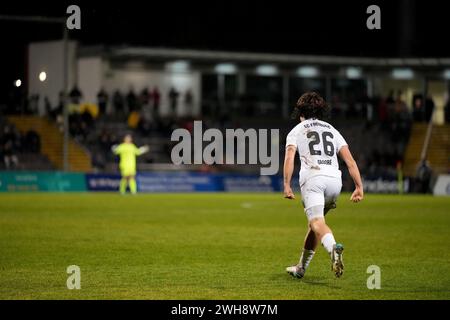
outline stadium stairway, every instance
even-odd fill
[[[8,121],[15,125],[17,129],[25,132],[31,129],[35,130],[40,135],[41,141],[41,152],[49,158],[55,168],[59,169],[63,169],[63,134],[59,130],[56,125],[47,119],[36,116],[8,116]],[[71,171],[88,172],[92,170],[90,156],[87,150],[86,150],[74,140],[70,138],[69,145],[69,170]]]
[[[449,172],[450,166],[449,158],[450,154],[450,125],[446,124],[447,125],[434,125],[432,129],[429,147],[428,146],[427,158],[434,173],[436,174]],[[404,174],[407,176],[415,176],[418,163],[419,163],[422,150],[427,130],[427,123],[414,123],[412,129],[411,134],[405,155],[404,164]]]

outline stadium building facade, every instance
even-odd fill
[[[181,95],[189,91],[192,97],[189,105],[182,98],[176,108],[177,115],[219,114],[225,112],[242,112],[241,105],[253,105],[258,114],[287,118],[291,107],[300,93],[309,90],[319,90],[332,104],[364,97],[396,95],[400,93],[411,109],[414,95],[418,93],[432,97],[435,102],[434,122],[440,124],[444,122],[444,107],[447,97],[450,75],[450,58],[384,58],[321,56],[236,52],[139,47],[85,47],[71,41],[69,48],[69,87],[77,84],[83,95],[83,102],[96,104],[98,91],[102,88],[109,93],[118,90],[125,93],[132,89],[137,92],[143,89],[157,87],[161,94],[160,114],[165,116],[171,112],[168,93],[172,87]],[[38,94],[46,96],[55,104],[62,89],[61,42],[30,43],[28,76],[29,82],[29,95]],[[47,81],[40,81],[37,74],[47,69]]]

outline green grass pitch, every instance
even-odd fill
[[[329,259],[323,248],[319,247],[304,280],[293,279],[285,271],[285,267],[297,262],[306,227],[306,219],[299,201],[283,200],[280,194],[228,194],[224,193],[182,194],[140,194],[134,197],[103,193],[55,194],[0,194],[0,299],[450,299],[450,198],[426,196],[366,195],[365,201],[359,204],[350,204],[348,194],[341,195],[337,207],[327,218],[337,240],[344,244],[345,274],[337,280],[330,270]],[[81,269],[81,290],[68,290],[66,268],[70,265],[78,265]],[[376,264],[381,268],[381,290],[368,290],[367,285],[367,267]]]

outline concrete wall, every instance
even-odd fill
[[[100,90],[102,86],[104,70],[103,66],[103,62],[101,57],[88,57],[84,58],[78,58],[78,76],[77,78],[78,86],[83,95],[83,102],[92,103],[97,104],[97,95]]]
[[[62,41],[50,41],[33,43],[29,44],[28,86],[28,95],[39,94],[40,98],[39,103],[39,114],[42,115],[45,113],[44,102],[44,98],[47,97],[53,107],[56,107],[59,101],[59,93],[63,90],[64,78],[64,47]],[[76,50],[77,46],[75,42],[69,42],[68,47],[68,82],[69,88],[72,88],[76,80]],[[45,81],[39,81],[39,75],[43,70],[48,75]]]

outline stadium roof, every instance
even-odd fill
[[[393,66],[438,68],[450,66],[450,57],[424,58],[389,58],[351,57],[316,55],[284,54],[274,53],[259,53],[245,52],[223,51],[200,50],[192,49],[161,48],[149,47],[114,47],[106,50],[102,47],[80,47],[80,56],[86,56],[103,54],[111,58],[138,59],[156,59],[167,60],[186,59],[209,62],[228,61],[248,63],[269,63],[292,64],[342,65],[350,65],[374,67],[389,67]]]

